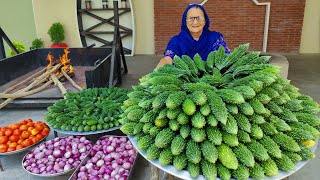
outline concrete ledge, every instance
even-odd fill
[[[271,56],[271,60],[270,58],[269,64],[276,65],[276,66],[280,66],[281,70],[280,71],[280,76],[283,78],[287,79],[288,75],[289,65],[289,63],[286,57],[279,54],[269,53],[261,53],[261,55],[264,55]]]

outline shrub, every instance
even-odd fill
[[[25,45],[20,42],[14,41],[12,42],[15,47],[19,53],[21,53],[25,52],[26,48]],[[11,56],[17,55],[16,54],[11,48],[9,54]]]
[[[62,43],[62,42],[64,39],[65,38],[64,33],[64,28],[62,24],[58,22],[59,23],[56,23],[52,24],[52,25],[48,31],[48,33],[51,39],[51,42],[54,44],[58,44]]]
[[[44,46],[44,42],[41,38],[37,38],[32,41],[31,49],[43,48]]]

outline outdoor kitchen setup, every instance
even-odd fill
[[[114,25],[114,40],[110,42],[111,46],[106,46],[95,48],[95,44],[82,48],[72,48],[68,49],[58,48],[43,48],[33,50],[0,60],[0,108],[41,108],[50,106],[56,101],[62,98],[64,93],[69,92],[78,92],[85,88],[91,88],[110,87],[121,84],[122,79],[122,75],[127,73],[127,68],[120,35],[119,30],[119,26]],[[1,29],[1,37],[10,45],[12,45],[11,41]],[[119,24],[118,10],[115,7],[115,24]],[[5,57],[2,39],[1,40],[1,57]]]

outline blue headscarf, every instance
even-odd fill
[[[203,6],[198,4],[190,4],[185,10],[182,17],[181,32],[177,35],[172,38],[169,42],[164,55],[173,57],[175,55],[179,56],[186,55],[190,56],[192,58],[197,52],[201,56],[204,61],[210,52],[216,50],[220,45],[224,45],[226,48],[226,45],[221,34],[219,32],[209,31],[210,22],[209,18]],[[186,22],[187,14],[188,10],[194,7],[199,8],[203,11],[206,23],[204,26],[202,34],[198,40],[194,40],[188,29]]]

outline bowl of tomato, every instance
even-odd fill
[[[46,123],[39,121],[36,122],[31,119],[25,119],[27,120],[23,120],[18,123],[14,123],[3,127],[0,127],[0,155],[9,155],[18,153],[27,150],[46,139],[50,132],[50,128],[46,125]]]

